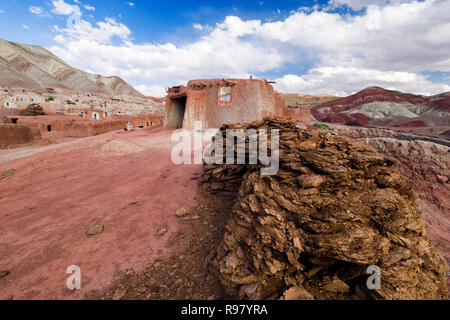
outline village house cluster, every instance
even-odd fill
[[[59,113],[73,115],[78,115],[82,117],[94,120],[98,120],[112,117],[118,115],[153,114],[164,114],[164,104],[150,99],[139,98],[135,97],[108,97],[92,93],[69,93],[57,92],[53,89],[49,88],[45,92],[35,91],[3,89],[0,94],[0,105],[4,108],[18,109],[22,110],[32,103],[36,103],[43,107],[45,113],[49,115]]]
[[[116,130],[135,129],[158,126],[162,125],[165,106],[164,102],[138,97],[109,97],[91,93],[67,93],[48,88],[45,92],[33,90],[11,89],[0,89],[0,130],[1,134],[0,141],[0,147],[7,147],[27,143],[43,137],[52,138],[78,138],[96,135]],[[32,104],[38,104],[46,115],[28,116],[21,115],[20,112]]]

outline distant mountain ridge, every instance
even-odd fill
[[[72,67],[47,50],[39,46],[15,43],[0,39],[0,87],[13,89],[44,90],[49,87],[58,90],[72,92],[80,92],[93,93],[110,96],[125,96],[144,99],[146,97],[136,90],[119,77],[116,76],[106,77],[100,75],[88,73]]]
[[[385,121],[389,120],[392,125],[394,125],[393,119],[402,124],[406,124],[414,121],[415,125],[423,122],[427,126],[432,126],[432,123],[426,124],[427,121],[437,122],[446,126],[450,116],[450,92],[440,94],[432,96],[415,95],[392,90],[388,90],[373,86],[352,95],[317,104],[311,108],[311,112],[315,119],[318,121],[359,125],[364,125],[376,122]]]

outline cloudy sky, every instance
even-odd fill
[[[372,85],[414,93],[433,94],[450,91],[450,0],[430,0],[420,1],[398,0],[331,0],[317,1],[283,0],[274,1],[264,0],[167,1],[71,0],[37,0],[33,1],[1,0],[0,5],[0,37],[6,40],[43,46],[71,65],[86,71],[107,75],[118,75],[145,94],[163,97],[165,87],[186,83],[189,79],[220,77],[256,77],[276,81],[276,89],[288,93],[326,94],[347,95]]]

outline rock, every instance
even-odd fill
[[[3,278],[10,274],[10,271],[8,270],[2,270],[4,271],[0,271],[0,278]]]
[[[178,209],[177,209],[175,213],[175,216],[178,217],[184,217],[192,214],[192,212],[189,208],[183,207]]]
[[[447,183],[448,179],[448,177],[440,175],[437,175],[437,181],[443,184]]]
[[[350,287],[344,282],[338,278],[336,277],[335,277],[329,282],[325,283],[322,287],[323,290],[335,293],[345,293],[349,291]]]
[[[99,234],[103,233],[104,229],[104,225],[95,225],[87,230],[85,234],[88,236],[96,235]]]
[[[112,300],[122,300],[125,295],[126,295],[127,291],[125,288],[117,288],[116,290],[115,288],[112,298]]]
[[[126,276],[130,276],[134,275],[134,271],[132,269],[128,269],[125,274]]]
[[[286,300],[314,300],[314,297],[307,291],[302,287],[300,286],[295,286],[286,290],[283,295],[283,299]]]
[[[312,174],[308,175],[302,175],[297,177],[297,180],[300,185],[304,188],[314,188],[318,187],[325,181],[324,177],[323,177],[319,175]]]
[[[168,229],[164,227],[163,228],[159,228],[157,231],[156,235],[158,236],[162,236],[168,232]]]
[[[349,138],[325,132],[296,128],[288,121],[265,117],[263,127],[280,130],[280,169],[276,175],[263,176],[260,171],[261,165],[204,165],[203,183],[210,186],[220,183],[222,188],[208,188],[219,197],[236,199],[231,218],[227,223],[223,239],[211,264],[215,273],[226,290],[227,298],[236,299],[302,298],[331,299],[447,299],[446,273],[448,269],[445,261],[427,237],[425,224],[417,210],[418,197],[412,187],[394,166],[395,162],[391,157],[379,154],[373,148]],[[367,288],[366,282],[370,275],[365,272],[370,265],[377,265],[381,270],[381,289],[371,290]],[[224,125],[220,130],[233,129],[234,125]]]

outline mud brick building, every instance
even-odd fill
[[[269,81],[256,79],[205,79],[201,80],[190,80],[186,86],[176,86],[169,88],[166,100],[166,113],[164,123],[164,129],[175,129],[179,128],[192,129],[195,121],[201,121],[203,128],[217,128],[226,123],[243,123],[261,119],[267,115],[288,116],[294,116],[293,120],[306,124],[310,124],[310,118],[309,109],[294,113],[288,113],[283,95],[275,91],[273,87]]]

